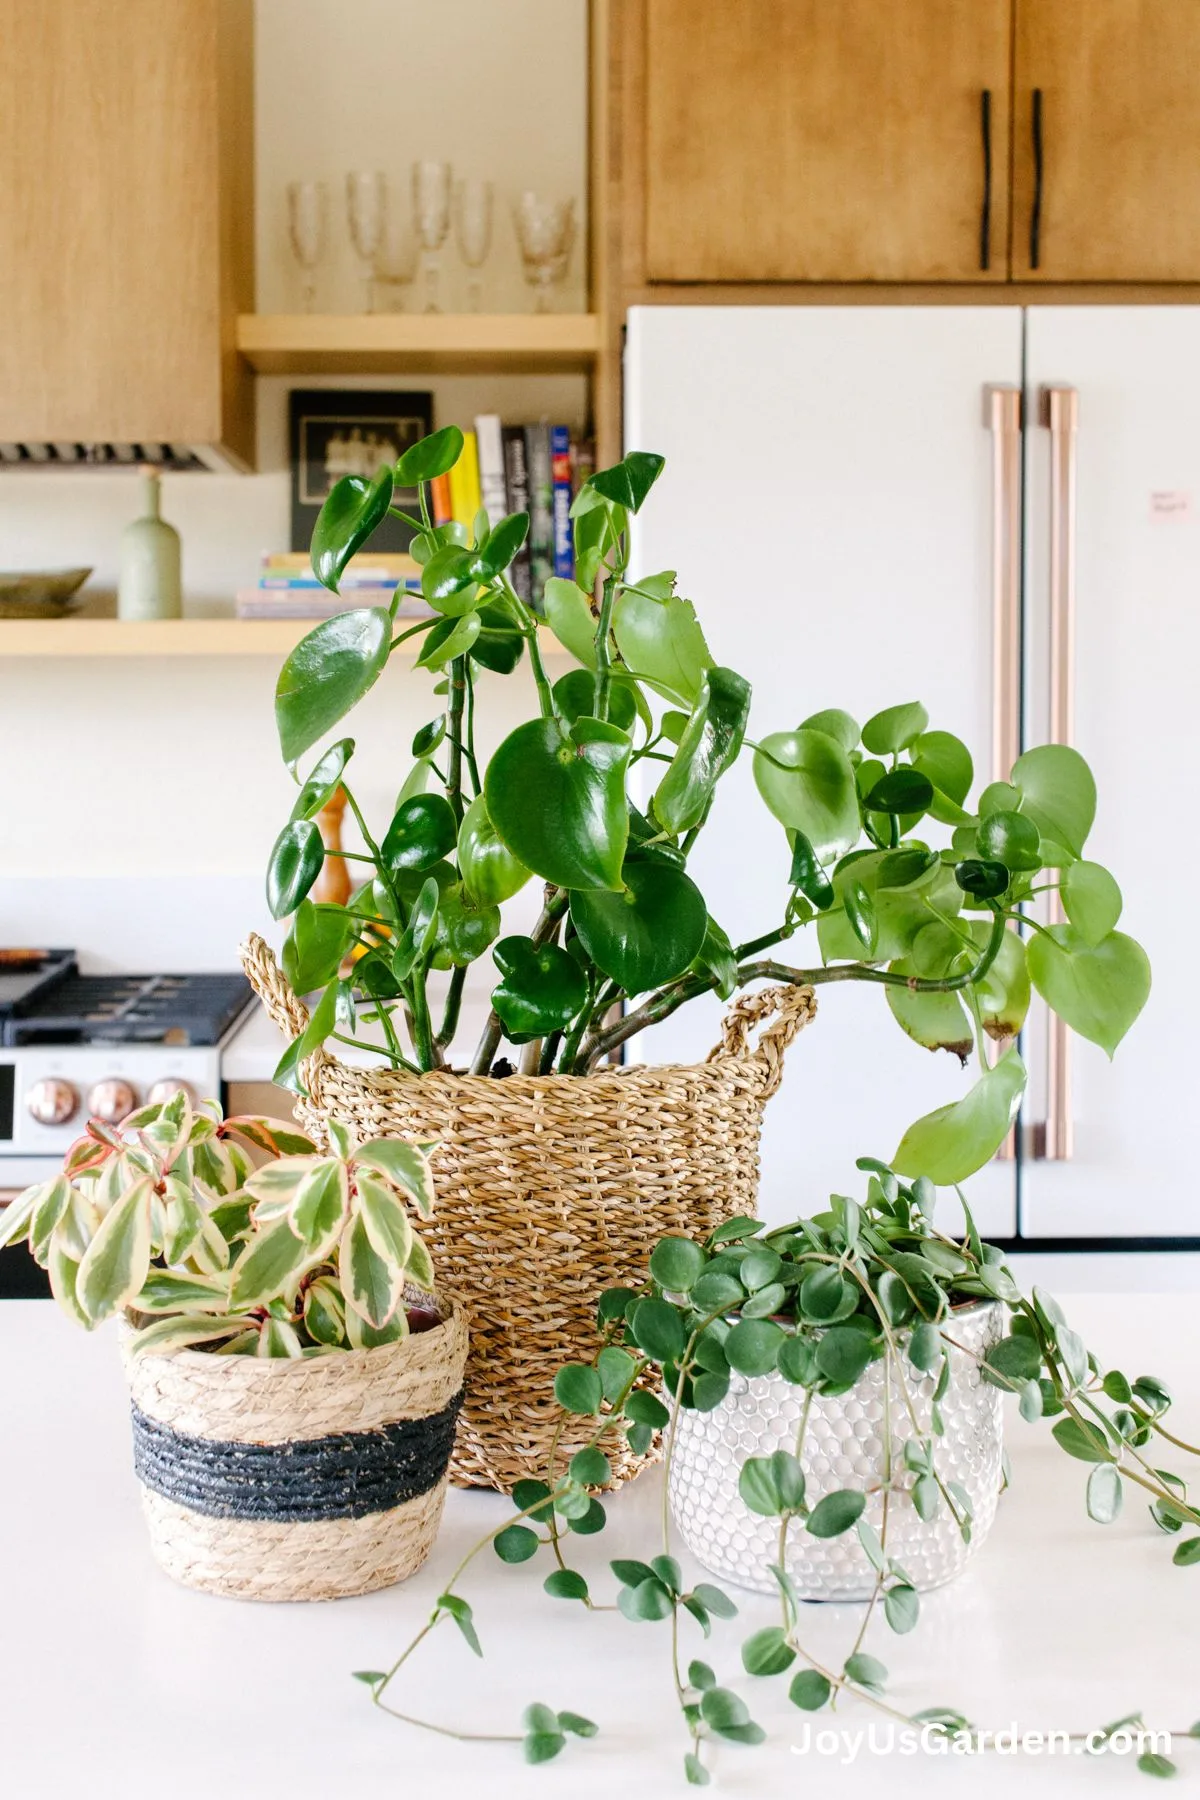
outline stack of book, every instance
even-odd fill
[[[530,514],[530,530],[525,544],[509,572],[518,595],[540,610],[544,583],[549,576],[574,577],[573,537],[569,515],[573,497],[595,469],[592,444],[562,424],[504,425],[497,414],[477,415],[473,430],[466,431],[464,451],[454,470],[433,483],[433,503],[436,522],[457,519],[469,529],[481,506],[492,526],[504,515],[524,511]]]
[[[333,593],[318,582],[307,551],[264,554],[257,586],[237,593],[238,618],[309,618],[318,620],[352,608],[388,604],[397,588],[404,589],[398,609],[399,616],[414,618],[428,616],[431,610],[421,597],[420,568],[410,556],[402,553],[360,553],[352,558],[341,578],[339,595]]]

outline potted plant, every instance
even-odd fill
[[[873,1625],[904,1635],[919,1624],[921,1592],[951,1578],[985,1539],[1003,1481],[1001,1395],[1014,1393],[1025,1421],[1049,1420],[1058,1447],[1087,1470],[1086,1512],[1099,1526],[1113,1522],[1126,1498],[1147,1497],[1153,1524],[1173,1541],[1175,1565],[1200,1563],[1200,1509],[1175,1465],[1200,1453],[1166,1426],[1171,1394],[1159,1378],[1104,1368],[1043,1289],[1022,1294],[997,1247],[981,1242],[969,1214],[961,1242],[935,1226],[933,1185],[864,1158],[870,1176],[864,1201],[834,1195],[827,1211],[769,1231],[753,1219],[732,1219],[702,1243],[672,1235],[653,1247],[646,1282],[602,1294],[597,1313],[604,1343],[593,1359],[559,1368],[554,1393],[585,1441],[514,1488],[515,1515],[488,1533],[456,1567],[430,1621],[453,1620],[482,1655],[461,1578],[488,1546],[506,1563],[542,1566],[545,1593],[592,1609],[605,1603],[571,1561],[572,1532],[591,1535],[605,1528],[609,1469],[602,1445],[619,1428],[637,1451],[662,1429],[670,1512],[690,1549],[714,1573],[778,1596],[779,1618],[740,1643],[741,1672],[787,1679],[790,1699],[805,1714],[853,1697],[926,1739],[940,1733],[956,1748],[977,1748],[980,1726],[947,1700],[910,1712],[891,1696]],[[723,1586],[684,1579],[666,1511],[643,1556],[612,1561],[617,1609],[633,1623],[665,1622],[689,1781],[704,1786],[719,1743],[758,1744],[765,1736],[744,1703],[695,1652],[738,1608]],[[521,1731],[528,1760],[543,1762],[598,1727],[585,1716],[532,1704]],[[804,1601],[860,1599],[840,1662],[812,1654],[805,1642]],[[359,1671],[376,1704],[395,1713],[396,1681],[428,1623],[389,1670]],[[1139,1761],[1150,1774],[1174,1773],[1163,1755],[1148,1750]],[[1142,1721],[1137,1714],[1088,1735],[1093,1749],[1110,1732]]]
[[[552,684],[539,651],[539,617],[517,595],[508,572],[529,527],[526,515],[434,525],[428,485],[458,460],[462,434],[448,426],[372,478],[345,477],[328,496],[313,536],[312,566],[329,588],[390,509],[408,519],[433,617],[398,630],[391,607],[355,609],[318,624],[285,662],[275,698],[281,748],[300,788],[270,858],[266,887],[273,916],[289,920],[281,973],[260,938],[245,947],[246,969],[289,1041],[276,1078],[301,1092],[300,1115],[318,1137],[329,1119],[435,1140],[440,1205],[430,1239],[446,1281],[473,1311],[473,1352],[456,1468],[463,1478],[505,1486],[543,1460],[555,1427],[553,1395],[528,1372],[586,1352],[593,1341],[589,1294],[642,1273],[646,1244],[671,1231],[703,1239],[727,1214],[754,1212],[761,1108],[780,1080],[782,1054],[824,984],[855,979],[880,986],[900,1027],[921,1044],[979,1058],[979,1080],[964,1098],[914,1123],[892,1158],[900,1172],[952,1184],[979,1168],[1006,1138],[1026,1077],[1015,1042],[1033,986],[1068,1025],[1112,1052],[1146,1000],[1150,970],[1140,946],[1116,928],[1122,900],[1114,878],[1085,854],[1097,796],[1086,762],[1066,746],[1035,747],[974,799],[970,751],[909,701],[859,723],[843,710],[815,711],[797,727],[748,736],[750,685],[716,663],[673,573],[629,571],[630,520],[646,500],[663,460],[637,451],[588,480],[572,505],[577,580],[546,583],[545,616],[576,665]],[[687,868],[720,779],[743,752],[779,829],[779,863],[754,876],[773,895],[756,938],[732,944]],[[327,742],[402,643],[423,634],[417,668],[439,675],[440,709],[416,730],[392,818],[370,824],[353,794],[351,738]],[[722,1046],[697,1068],[612,1068],[609,1058],[639,1032],[709,990],[735,1001]],[[528,656],[538,711],[487,754],[475,738],[475,685],[483,669],[509,674]],[[349,866],[362,879],[344,907],[310,899],[326,853],[315,816],[340,787],[360,835]],[[466,980],[486,982],[492,1010],[468,1070],[447,1064]],[[371,1020],[383,1068],[347,1067],[324,1046],[359,1037],[358,1018]],[[499,906],[529,882],[541,886],[541,912],[529,932],[505,932]],[[1027,919],[1027,902],[1051,888],[1061,897],[1064,924]],[[784,962],[777,947],[803,933],[817,936],[811,955]],[[429,974],[450,971],[445,1010],[432,1017]],[[394,506],[394,488],[416,488],[420,516]]]
[[[123,1355],[132,1398],[134,1458],[155,1557],[168,1573],[189,1586],[243,1598],[282,1600],[330,1598],[387,1585],[408,1576],[427,1556],[440,1521],[466,1357],[466,1328],[460,1309],[434,1298],[432,1264],[408,1210],[428,1219],[433,1194],[424,1150],[394,1139],[357,1142],[345,1127],[333,1125],[325,1154],[291,1123],[260,1117],[223,1118],[214,1103],[195,1113],[182,1089],[163,1103],[146,1106],[112,1129],[94,1120],[68,1152],[60,1175],[26,1190],[0,1218],[0,1245],[26,1240],[64,1311],[85,1329],[123,1315]]]

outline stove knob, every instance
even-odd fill
[[[170,1100],[176,1092],[182,1090],[193,1107],[197,1104],[196,1093],[189,1083],[175,1079],[165,1079],[154,1083],[147,1092],[147,1100],[149,1104],[161,1105]]]
[[[126,1081],[119,1078],[110,1078],[101,1081],[92,1087],[87,1098],[87,1112],[105,1124],[116,1125],[135,1109],[137,1098],[134,1088]]]
[[[27,1109],[35,1121],[46,1126],[56,1126],[64,1124],[71,1119],[78,1107],[78,1096],[73,1086],[62,1078],[46,1077],[36,1081],[26,1096]]]

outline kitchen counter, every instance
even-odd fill
[[[682,1739],[674,1711],[667,1630],[544,1596],[539,1578],[485,1554],[462,1590],[472,1602],[486,1657],[477,1662],[448,1621],[418,1652],[395,1704],[474,1731],[515,1731],[522,1707],[536,1699],[595,1718],[602,1732],[591,1742],[573,1741],[552,1769],[527,1768],[516,1746],[463,1744],[397,1724],[373,1710],[352,1669],[386,1667],[411,1636],[460,1554],[509,1511],[501,1496],[452,1490],[431,1563],[404,1586],[360,1599],[301,1608],[225,1601],[179,1589],[150,1560],[132,1471],[123,1381],[111,1330],[88,1339],[46,1302],[0,1303],[0,1441],[4,1446],[0,1539],[4,1546],[5,1629],[0,1635],[0,1712],[7,1724],[0,1767],[5,1800],[43,1800],[84,1791],[95,1800],[125,1800],[148,1782],[181,1800],[299,1788],[313,1794],[414,1793],[510,1800],[683,1794]],[[1185,1730],[1200,1713],[1195,1664],[1200,1569],[1173,1568],[1170,1547],[1135,1499],[1113,1527],[1092,1525],[1084,1511],[1085,1468],[1014,1416],[1008,1429],[1014,1476],[989,1543],[957,1583],[926,1598],[918,1629],[902,1639],[875,1625],[867,1647],[889,1665],[898,1706],[954,1705],[981,1726],[1086,1731],[1142,1707],[1150,1724]],[[876,1716],[858,1704],[830,1716],[801,1714],[786,1701],[787,1680],[740,1675],[740,1639],[778,1614],[768,1599],[744,1595],[740,1619],[718,1627],[707,1648],[685,1620],[685,1655],[701,1656],[744,1695],[772,1741],[759,1749],[719,1744],[712,1759],[722,1791],[769,1800],[803,1791],[877,1794],[881,1779],[926,1796],[962,1796],[963,1756],[859,1757],[844,1766],[814,1751],[797,1755],[806,1724],[856,1731]],[[1070,1319],[1097,1353],[1131,1373],[1154,1372],[1175,1388],[1174,1430],[1194,1442],[1200,1429],[1200,1376],[1194,1306],[1184,1295],[1072,1296]],[[1142,1792],[1132,1758],[993,1754],[967,1758],[972,1794],[1100,1795]],[[647,1554],[659,1509],[659,1475],[651,1470],[613,1501],[607,1531],[571,1544],[598,1593],[609,1557]],[[816,1654],[845,1655],[859,1608],[806,1607],[805,1633]],[[1200,1782],[1200,1742],[1175,1745],[1180,1768]]]

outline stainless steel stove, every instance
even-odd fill
[[[184,1085],[197,1100],[221,1096],[221,1051],[254,1000],[242,974],[211,974],[95,976],[80,974],[74,953],[60,950],[0,950],[0,1191],[20,1188],[51,1173],[90,1115],[114,1124],[137,1105]]]

